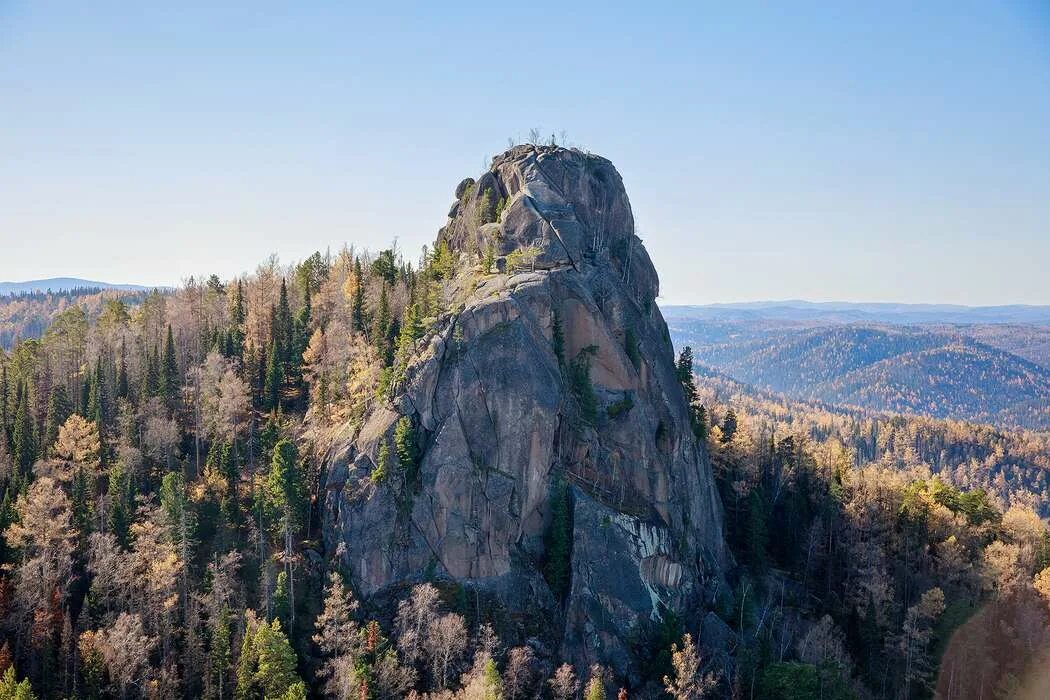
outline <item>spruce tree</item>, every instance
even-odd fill
[[[265,372],[264,395],[264,406],[269,410],[275,410],[280,407],[280,397],[283,380],[282,366],[279,355],[279,351],[276,343],[271,343],[269,357],[266,366]]]
[[[291,355],[289,363],[292,381],[298,388],[302,381],[304,359],[303,356],[309,344],[310,337],[311,313],[311,294],[307,290],[304,300],[304,304],[295,319]]]
[[[419,452],[416,436],[416,432],[412,424],[411,418],[403,415],[396,423],[394,437],[395,448],[407,485],[414,485],[417,479]]]
[[[404,318],[399,332],[396,352],[400,362],[405,361],[413,349],[415,342],[425,334],[424,328],[419,315],[419,304],[411,303],[405,310]]]
[[[175,404],[179,396],[180,385],[177,360],[172,328],[170,323],[167,328],[167,334],[164,351],[159,370],[159,388],[160,394],[171,407]]]
[[[29,390],[24,381],[18,393],[18,402],[15,417],[12,440],[12,452],[15,474],[20,484],[25,483],[30,477],[33,465],[37,458],[37,449],[33,427],[33,419],[29,403]]]
[[[551,325],[552,329],[552,345],[554,353],[560,366],[565,365],[565,340],[560,315],[556,309],[552,311]]]
[[[292,564],[292,546],[293,534],[300,526],[306,505],[306,495],[298,463],[298,451],[294,443],[286,439],[281,439],[274,447],[270,471],[267,477],[266,488],[267,500],[270,512],[275,516],[283,537],[285,570],[288,583],[290,620],[294,623],[295,613],[294,574],[291,568]]]
[[[355,282],[352,300],[351,310],[352,330],[359,332],[365,332],[363,292],[364,282],[361,263],[359,258],[355,257],[354,264],[354,276]]]
[[[681,352],[676,364],[676,374],[686,396],[687,403],[691,405],[697,399],[697,391],[693,375],[693,369],[694,361],[692,348],[686,345]]]
[[[127,548],[130,544],[130,530],[134,508],[134,501],[131,477],[123,463],[119,461],[110,468],[108,483],[108,497],[109,501],[107,517],[109,529],[123,547]]]
[[[275,317],[275,326],[273,330],[273,339],[279,351],[279,358],[283,365],[283,371],[286,376],[291,374],[294,348],[294,322],[290,308],[288,296],[286,280],[282,277],[279,299]]]
[[[11,413],[9,410],[9,403],[10,399],[9,394],[10,389],[8,379],[7,363],[3,361],[3,353],[0,351],[0,432],[4,433],[4,439],[10,431],[11,427],[10,421],[11,417]]]
[[[74,476],[72,487],[71,509],[74,524],[82,540],[86,540],[93,528],[92,505],[94,501],[94,492],[93,481],[89,477],[81,465]]]
[[[721,438],[721,443],[727,443],[731,441],[737,430],[738,426],[738,420],[734,409],[729,409],[723,418],[721,429],[722,433]]]
[[[544,537],[545,554],[544,558],[543,573],[553,593],[561,600],[568,592],[570,580],[572,521],[572,507],[571,494],[565,482],[559,477],[554,483],[550,494],[551,516],[550,522]]]
[[[116,394],[117,398],[126,399],[130,397],[126,351],[126,342],[122,340],[120,356],[120,361],[117,373],[117,379]]]

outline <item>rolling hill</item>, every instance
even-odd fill
[[[718,370],[737,380],[795,398],[880,411],[967,420],[1000,425],[1042,429],[1050,427],[1050,367],[980,341],[953,327],[856,325],[807,326],[798,322],[777,324],[766,321],[688,321],[670,321],[672,338],[677,346],[693,345],[696,363]]]
[[[110,290],[133,291],[147,291],[153,287],[130,284],[116,284],[76,278],[61,277],[17,282],[0,282],[0,297],[25,294],[55,292],[66,292],[74,290]]]

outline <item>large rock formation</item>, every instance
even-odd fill
[[[607,159],[558,147],[519,146],[497,157],[482,178],[462,182],[440,238],[460,260],[451,286],[452,309],[418,347],[390,404],[373,409],[328,467],[325,530],[329,552],[338,548],[359,592],[370,597],[425,578],[446,579],[502,604],[522,634],[538,634],[579,667],[599,660],[631,679],[642,675],[630,646],[666,609],[679,610],[699,602],[708,583],[719,579],[725,559],[720,505],[709,465],[693,437],[665,323],[654,301],[658,291],[657,275],[634,229],[632,211],[618,172]],[[383,441],[393,444],[396,422],[410,416],[422,449],[415,484],[372,486],[368,480]],[[569,568],[567,585],[550,585],[562,563]],[[495,259],[491,275],[481,268],[485,257]]]

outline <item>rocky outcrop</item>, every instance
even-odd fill
[[[391,403],[372,410],[352,439],[340,446],[328,469],[325,509],[327,548],[339,552],[359,592],[368,597],[423,578],[446,579],[500,601],[523,633],[541,629],[561,654],[581,666],[599,660],[630,679],[642,675],[630,646],[664,613],[698,603],[708,583],[719,578],[725,562],[720,506],[709,465],[693,438],[683,393],[675,377],[670,337],[656,304],[659,280],[635,230],[632,213],[620,176],[609,160],[565,148],[519,146],[495,158],[488,173],[459,184],[449,220],[438,234],[460,261],[451,289],[453,308],[419,346]],[[392,444],[395,424],[409,416],[421,447],[418,475],[399,483],[372,485],[368,478],[383,440]],[[549,585],[553,563],[550,543],[559,536],[568,541],[568,585]],[[562,483],[567,484],[567,518],[552,517]],[[480,268],[486,252],[496,261],[491,275]]]

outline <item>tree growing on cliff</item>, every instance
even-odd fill
[[[545,552],[543,570],[544,575],[552,591],[558,599],[564,599],[569,589],[571,570],[572,507],[571,492],[563,479],[558,478],[552,486],[550,497],[550,506],[551,510],[550,521],[544,537]]]
[[[409,416],[402,416],[397,422],[395,427],[394,440],[395,448],[405,479],[405,483],[411,487],[415,485],[417,477],[419,457],[419,449],[415,429]]]
[[[289,597],[290,619],[294,624],[295,614],[295,605],[293,559],[293,537],[300,525],[306,503],[306,496],[298,462],[298,450],[293,442],[281,438],[274,447],[270,470],[266,484],[266,494],[269,510],[275,517],[282,536],[284,550],[283,561],[289,588]]]

